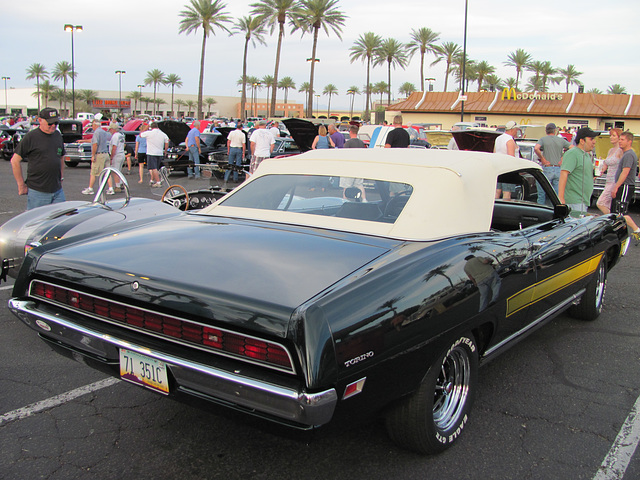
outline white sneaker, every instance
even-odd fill
[[[106,193],[108,195],[114,195],[115,193],[113,189],[114,188],[109,188]]]
[[[88,188],[83,189],[81,193],[85,195],[89,195],[94,194],[94,190],[90,187],[86,187]]]

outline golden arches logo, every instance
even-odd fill
[[[506,87],[502,89],[501,100],[505,100],[505,95],[507,100],[511,99],[513,96],[513,100],[516,100],[516,91],[514,87],[510,88]]]

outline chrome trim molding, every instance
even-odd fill
[[[169,368],[175,367],[199,374],[204,374],[215,388],[215,396],[243,407],[253,409],[290,421],[309,426],[321,425],[329,422],[333,415],[338,397],[335,389],[329,389],[321,392],[311,393],[262,381],[258,379],[246,377],[235,373],[159,352],[129,342],[76,324],[59,316],[46,313],[38,310],[34,301],[11,298],[8,303],[9,309],[25,323],[30,324],[39,319],[49,323],[58,325],[114,346],[131,350],[167,363]],[[205,386],[202,391],[207,391]]]

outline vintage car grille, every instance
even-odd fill
[[[136,330],[147,332],[168,340],[194,345],[211,352],[236,358],[290,373],[295,373],[288,351],[282,346],[275,343],[182,319],[131,306],[39,281],[33,281],[30,285],[30,296],[70,308],[81,313],[89,314],[93,317]]]

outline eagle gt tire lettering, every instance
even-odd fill
[[[440,452],[451,446],[460,436],[466,425],[475,394],[477,381],[478,351],[473,335],[467,334],[455,339],[429,368],[418,389],[395,405],[388,415],[386,421],[387,430],[392,440],[401,446],[420,453],[431,454]]]

